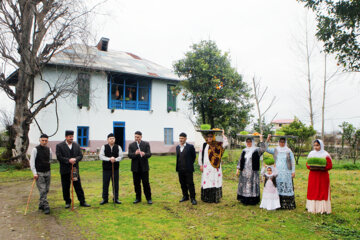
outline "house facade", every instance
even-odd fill
[[[278,120],[274,120],[270,123],[273,124],[273,130],[275,130],[275,131],[280,129],[285,126],[289,126],[294,120],[295,119],[276,119]]]
[[[110,132],[115,134],[117,144],[121,145],[123,151],[127,152],[129,144],[134,141],[134,132],[140,130],[143,134],[143,140],[149,141],[153,153],[160,153],[175,152],[175,148],[178,141],[178,136],[182,131],[187,133],[189,142],[195,142],[196,132],[192,123],[193,114],[188,102],[182,100],[175,87],[181,80],[168,69],[133,54],[125,52],[116,52],[107,50],[108,39],[102,39],[96,47],[75,46],[64,50],[53,57],[51,61],[44,70],[41,77],[53,85],[69,82],[76,82],[77,93],[69,94],[57,99],[57,102],[42,110],[37,116],[31,127],[29,135],[30,141],[30,149],[39,143],[40,130],[49,135],[56,134],[49,138],[49,144],[54,153],[56,144],[64,140],[65,130],[74,130],[74,137],[81,147],[93,152],[97,152],[106,141],[106,137]],[[49,91],[48,85],[37,76],[34,83],[33,96],[34,102]]]

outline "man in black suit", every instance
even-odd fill
[[[151,156],[150,146],[148,142],[142,141],[142,133],[139,131],[135,131],[135,142],[131,143],[128,150],[128,158],[132,159],[131,166],[131,170],[133,173],[133,180],[136,196],[136,200],[132,203],[136,204],[141,202],[141,180],[143,185],[144,191],[148,204],[152,204],[151,191],[149,180],[149,165],[148,160]]]
[[[179,136],[179,140],[180,144],[176,148],[176,154],[177,158],[176,167],[176,171],[178,172],[179,180],[181,187],[183,195],[182,199],[178,202],[183,202],[189,200],[189,194],[190,192],[191,203],[194,205],[198,204],[195,198],[195,188],[193,178],[194,166],[193,166],[196,158],[196,154],[194,146],[192,144],[186,143],[187,137],[186,133],[181,133]]]
[[[83,189],[82,189],[80,177],[79,172],[79,161],[81,161],[83,157],[80,147],[77,143],[73,142],[74,135],[74,131],[68,130],[65,133],[65,141],[62,142],[56,145],[56,154],[57,158],[60,163],[60,169],[62,188],[63,194],[63,198],[66,204],[64,208],[70,208],[71,203],[70,192],[71,179],[74,175],[73,182],[77,197],[80,202],[80,206],[86,207],[90,207],[90,205],[86,203]],[[73,165],[74,173],[71,177],[71,171]]]

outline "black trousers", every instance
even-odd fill
[[[193,178],[193,172],[191,172],[179,171],[178,173],[180,185],[182,190],[183,196],[184,197],[188,198],[190,192],[190,197],[191,199],[195,199],[195,188]]]
[[[112,178],[112,170],[104,170],[103,168],[103,189],[102,196],[103,200],[107,201],[109,196],[108,192],[110,180],[113,181]],[[111,186],[115,188],[111,190],[114,191],[115,189],[115,199],[112,200],[118,200],[119,186],[119,169],[114,169],[114,184],[115,185]]]
[[[63,195],[63,198],[66,203],[69,204],[71,203],[70,193],[71,181],[71,174],[69,173],[67,174],[61,174],[61,179]],[[74,187],[77,197],[81,204],[85,202],[85,200],[84,192],[81,185],[80,174],[78,177],[78,180],[73,182]]]
[[[144,193],[147,200],[151,200],[151,190],[149,180],[149,171],[145,171],[147,172],[133,172],[133,179],[134,187],[136,195],[136,199],[141,200],[141,180],[144,189]]]

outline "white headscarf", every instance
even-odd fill
[[[250,138],[252,141],[252,143],[251,147],[248,147],[247,144],[245,150],[244,148],[245,154],[245,158],[247,158],[251,157],[253,153],[257,148],[255,142],[253,138]],[[247,138],[246,140],[247,141],[249,138]]]
[[[267,177],[273,177],[277,176],[277,171],[275,167],[271,166],[265,166],[263,169],[264,173],[263,174]],[[272,172],[270,175],[267,173],[267,169],[270,168],[271,168]]]
[[[324,144],[322,140],[318,139],[317,139],[312,143],[315,144],[313,143],[318,142],[320,143],[320,147],[321,147],[320,151],[313,150],[309,153],[308,158],[315,158],[313,157],[321,158],[325,158],[330,155],[329,154],[328,152],[324,150]]]
[[[284,147],[280,147],[280,143],[281,137],[278,142],[278,147],[276,147],[277,151],[280,152],[288,152],[292,151],[287,147],[287,140],[285,137],[285,145]]]

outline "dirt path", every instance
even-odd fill
[[[24,212],[28,195],[32,184],[27,181],[17,181],[19,182],[4,183],[0,183],[0,233],[1,239],[84,239],[78,233],[59,223],[55,217],[51,215],[46,215],[39,211],[30,210],[25,217]],[[31,202],[37,201],[38,197],[37,187],[35,186]],[[22,209],[21,206],[25,206]]]

